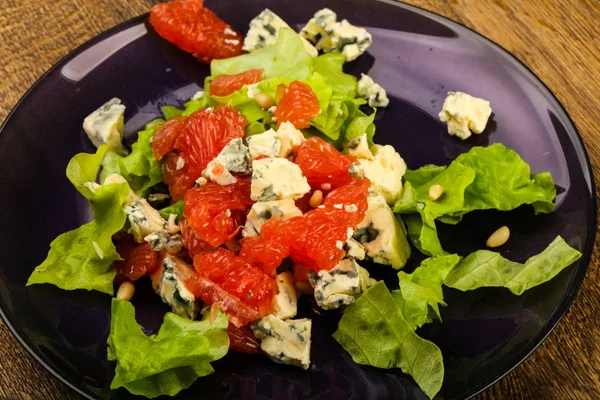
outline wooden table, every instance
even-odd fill
[[[473,29],[503,46],[533,70],[558,97],[574,120],[581,133],[593,164],[595,177],[600,183],[600,101],[600,2],[596,0],[411,0],[407,2],[444,15]],[[0,120],[4,120],[11,108],[34,82],[58,60],[79,45],[103,31],[134,16],[147,12],[155,0],[2,0],[0,11]],[[600,299],[599,246],[596,246],[588,274],[582,288],[569,313],[537,351],[505,378],[477,399],[600,399]],[[0,400],[71,400],[80,398],[28,356],[0,320]]]

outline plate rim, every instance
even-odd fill
[[[514,365],[494,375],[468,390],[465,394],[465,399],[469,399],[483,392],[504,378],[520,365],[552,334],[559,323],[568,313],[582,285],[590,265],[598,231],[590,226],[588,233],[588,240],[584,244],[579,269],[572,278],[561,301],[553,315],[546,323],[547,328],[535,337],[535,344],[522,350],[516,357],[516,361]],[[583,151],[584,160],[587,168],[581,169],[589,175],[589,183],[592,211],[589,220],[597,220],[598,215],[596,189],[596,183],[589,155],[579,129],[565,107],[556,95],[538,75],[526,64],[509,51],[491,39],[460,22],[444,16],[436,12],[398,0],[371,0],[409,10],[429,18],[434,17],[441,19],[445,22],[459,26],[482,39],[497,50],[507,55],[535,79],[540,85],[539,90],[546,90],[573,129],[573,134],[567,130],[567,134],[575,146],[579,145]],[[29,96],[50,74],[87,49],[118,32],[136,24],[143,23],[149,15],[149,11],[124,21],[102,32],[79,45],[58,60],[29,87],[12,108],[0,126],[0,135],[3,133],[12,116]],[[96,394],[84,390],[50,366],[26,341],[9,320],[2,307],[0,307],[0,317],[8,329],[30,356],[35,360],[47,371],[71,389],[90,400],[97,400]]]

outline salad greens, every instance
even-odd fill
[[[444,285],[464,291],[485,287],[505,287],[518,296],[525,291],[550,280],[565,268],[579,259],[583,255],[568,245],[559,235],[544,251],[531,257],[523,264],[507,260],[498,253],[486,250],[479,250],[469,255],[455,268],[450,272],[444,280]]]
[[[399,368],[413,378],[426,395],[433,398],[441,388],[444,372],[442,353],[435,344],[418,336],[416,329],[441,318],[440,305],[445,306],[442,285],[464,291],[485,287],[505,287],[517,295],[550,279],[582,256],[559,236],[541,253],[530,258],[523,264],[507,260],[495,252],[481,250],[464,257],[444,251],[437,233],[437,222],[456,225],[468,212],[491,209],[506,211],[530,204],[536,214],[554,212],[556,191],[552,178],[548,172],[532,175],[528,164],[514,151],[501,144],[487,147],[475,147],[446,166],[428,165],[405,173],[402,195],[393,206],[394,213],[401,215],[413,246],[428,256],[412,273],[398,272],[399,289],[390,291],[383,282],[376,282],[345,309],[334,337],[357,363],[382,368]],[[158,127],[172,118],[189,116],[197,110],[227,104],[247,117],[246,136],[258,134],[276,127],[272,112],[261,108],[252,95],[258,91],[276,99],[278,86],[298,80],[310,86],[318,100],[321,112],[302,133],[307,137],[317,135],[340,149],[357,138],[366,148],[373,145],[376,109],[364,112],[365,99],[357,97],[357,78],[342,71],[347,58],[339,52],[312,57],[308,54],[299,35],[285,27],[279,30],[276,43],[237,57],[212,61],[210,76],[205,80],[204,90],[184,105],[184,110],[170,105],[162,107],[163,117],[148,123],[132,147],[130,154],[122,156],[101,145],[95,154],[77,154],[69,163],[66,176],[91,205],[94,217],[92,221],[57,237],[52,243],[46,260],[34,270],[26,285],[49,283],[67,290],[79,289],[94,290],[113,295],[114,261],[121,259],[111,238],[126,227],[125,201],[131,190],[145,198],[164,181],[160,162],[154,158],[151,141]],[[227,315],[219,311],[211,323],[206,310],[202,311],[202,321],[192,321],[168,312],[157,335],[146,336],[136,321],[134,308],[129,302],[113,299],[108,353],[109,359],[117,363],[111,389],[123,387],[133,393],[152,398],[162,395],[174,395],[188,387],[198,378],[214,372],[210,362],[223,358],[229,348]],[[210,84],[217,75],[244,73],[250,69],[264,69],[264,79],[257,84],[247,85],[226,96],[210,96]],[[365,258],[365,243],[376,243],[370,254],[398,245],[409,247],[405,237],[384,232],[385,227],[372,223],[364,229],[363,242],[353,241]],[[161,277],[173,297],[194,303],[195,297],[178,280],[177,274],[170,271]],[[330,275],[330,290],[345,290],[353,279],[347,271]],[[166,221],[172,214],[183,218],[183,200],[157,211]],[[176,228],[171,232],[151,230],[157,243],[181,240]],[[101,166],[101,183],[111,174],[122,175],[128,183],[95,184]],[[444,195],[434,200],[428,198],[431,185],[442,185]],[[360,267],[365,288],[370,284],[368,272]],[[157,213],[137,215],[141,225]],[[383,201],[386,212],[391,215],[390,207]],[[387,166],[382,166],[380,175],[385,175]]]
[[[524,204],[531,204],[536,213],[551,213],[555,206],[553,202],[556,195],[556,190],[550,174],[546,172],[531,176],[530,166],[514,151],[499,143],[487,147],[473,147],[470,151],[459,156],[446,168],[434,166],[426,166],[406,174],[403,197],[395,203],[394,212],[402,214],[413,214],[405,219],[410,239],[420,251],[428,255],[442,255],[444,252],[439,242],[435,220],[453,224],[459,222],[464,214],[477,210],[495,209],[505,211],[514,209]],[[443,196],[434,202],[428,198],[429,187],[439,183],[445,190]]]
[[[117,361],[114,378],[111,384],[111,389],[124,387],[132,393],[152,398],[162,395],[174,396],[180,391],[189,387],[197,378],[208,375],[215,372],[210,363],[225,356],[229,347],[229,338],[227,334],[228,321],[224,313],[219,312],[213,322],[209,321],[209,311],[202,312],[202,321],[192,321],[169,312],[165,315],[163,323],[157,335],[146,336],[136,321],[134,307],[130,302],[116,299],[112,299],[110,332],[108,340],[108,357],[110,361]]]
[[[380,281],[369,289],[357,300],[346,309],[333,336],[344,348],[358,364],[369,365],[381,368],[400,368],[403,372],[411,375],[422,390],[431,398],[438,392],[442,385],[444,370],[442,355],[440,349],[433,343],[419,337],[404,316],[402,310],[402,298],[393,296],[384,283]]]
[[[130,154],[123,157],[112,151],[108,152],[102,165],[101,182],[108,176],[114,174],[119,174],[125,178],[134,192],[142,197],[149,192],[149,190],[157,184],[163,182],[162,172],[160,163],[155,158],[152,150],[151,139],[154,135],[155,131],[155,127],[159,125],[155,124],[152,128],[143,130],[138,133],[138,139],[132,146],[132,150]],[[90,181],[96,181],[95,178]]]
[[[410,274],[401,271],[398,273],[400,288],[392,292],[394,297],[400,299],[401,308],[404,317],[413,330],[427,323],[433,322],[433,319],[442,320],[439,309],[440,304],[446,307],[446,303],[443,301],[442,284],[447,276],[462,259],[457,254],[442,256],[429,258],[423,261],[420,266],[416,268],[414,272]]]
[[[76,188],[91,204],[94,220],[66,233],[59,235],[51,244],[47,258],[34,270],[28,280],[27,285],[49,283],[66,290],[84,289],[94,290],[113,295],[113,281],[116,273],[112,263],[121,259],[112,241],[112,236],[123,228],[127,216],[123,209],[123,203],[130,190],[127,184],[119,183],[100,186],[88,185],[89,182],[94,182],[103,159],[108,150],[108,146],[101,146],[95,154],[81,153],[72,158],[67,167],[67,177]]]

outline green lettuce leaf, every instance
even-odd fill
[[[539,285],[551,279],[565,268],[573,263],[581,257],[581,253],[567,244],[562,237],[559,236],[542,252],[529,258],[524,264],[511,261],[504,258],[498,253],[486,250],[476,251],[468,256],[454,269],[448,275],[444,281],[445,285],[464,291],[472,290],[483,287],[505,287],[515,294],[519,295],[531,288]]]
[[[411,275],[401,271],[398,273],[400,288],[392,292],[394,298],[400,297],[403,301],[400,301],[403,316],[413,329],[420,327],[426,323],[432,322],[434,318],[441,321],[441,317],[439,309],[440,304],[446,307],[446,303],[443,300],[442,285],[443,281],[454,267],[462,260],[458,255],[452,255],[435,257],[426,259],[415,270]]]
[[[94,220],[75,229],[60,235],[51,243],[47,258],[35,269],[28,280],[27,285],[49,283],[66,290],[73,290],[77,289],[94,290],[113,295],[113,282],[116,272],[111,263],[120,259],[111,237],[125,225],[126,216],[122,206],[129,192],[128,184],[113,184],[96,187],[88,184],[95,181],[102,161],[108,150],[108,146],[101,146],[95,154],[80,153],[73,157],[67,166],[67,177],[81,194],[89,200],[94,216]]]
[[[406,181],[402,197],[395,203],[394,212],[404,214],[419,213],[419,218],[412,216],[405,219],[411,241],[425,254],[434,256],[444,254],[437,235],[436,220],[446,223],[454,224],[460,221],[463,215],[476,210],[496,209],[506,211],[514,209],[524,204],[531,204],[537,214],[552,212],[555,206],[553,202],[556,195],[556,190],[550,174],[545,172],[531,176],[529,165],[514,151],[501,144],[495,144],[488,147],[474,147],[468,152],[459,156],[447,168],[429,165],[422,167],[415,171],[407,171],[405,177]],[[437,183],[445,189],[443,195],[435,201],[431,201],[428,196],[429,188]]]
[[[247,54],[231,58],[219,60],[213,60],[211,63],[211,74],[213,77],[223,74],[237,74],[252,69],[265,69],[264,78],[287,78],[293,80],[304,80],[309,78],[313,72],[313,59],[305,50],[302,42],[298,34],[289,28],[282,28],[279,32],[277,44],[259,49]]]
[[[378,282],[346,309],[333,336],[352,357],[356,363],[382,368],[401,368],[403,372],[411,375],[419,386],[432,399],[440,389],[443,381],[444,369],[441,351],[435,344],[418,336],[405,319],[397,302],[402,300],[394,298],[383,282]]]
[[[179,201],[164,208],[158,211],[161,216],[162,217],[166,220],[168,220],[170,216],[170,214],[176,214],[178,219],[182,217],[183,215],[183,200],[179,200]]]
[[[103,169],[101,175],[101,181],[111,174],[117,173],[123,176],[128,182],[132,190],[142,197],[146,195],[150,188],[163,181],[161,166],[159,161],[155,159],[152,148],[151,139],[155,132],[155,128],[143,130],[139,132],[137,141],[132,145],[132,152],[128,155],[124,157],[118,155],[114,153],[108,153],[103,163]]]
[[[182,115],[182,114],[184,110],[179,109],[176,107],[171,105],[167,105],[162,107],[161,108],[162,112],[166,120],[168,120],[174,118],[174,117]]]
[[[185,109],[183,110],[182,115],[184,116],[188,116],[197,111],[201,109],[207,108],[209,105],[208,95],[204,94],[206,95],[198,99],[193,99],[184,104]]]
[[[136,321],[134,306],[129,302],[113,298],[112,303],[110,332],[108,340],[109,350],[109,360],[117,362],[114,379],[111,384],[111,389],[124,387],[133,394],[154,398],[163,395],[174,396],[182,390],[187,388],[198,378],[215,372],[210,362],[220,359],[227,353],[229,346],[227,331],[228,322],[225,314],[220,311],[213,323],[209,322],[208,311],[203,312],[203,321],[192,321],[178,316],[170,312],[165,315],[163,323],[157,335],[146,336]]]
[[[353,100],[357,95],[357,79],[353,76],[343,72],[343,65],[345,62],[345,57],[340,53],[327,53],[314,58],[314,71],[322,76],[325,82],[333,91],[332,100]]]

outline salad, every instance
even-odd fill
[[[343,72],[343,66],[364,54],[373,41],[368,31],[338,18],[334,10],[320,9],[298,33],[268,8],[253,19],[245,37],[196,0],[178,0],[153,6],[149,22],[159,35],[210,65],[211,74],[183,109],[171,105],[163,107],[163,117],[149,122],[130,146],[122,142],[126,107],[117,97],[108,101],[83,120],[83,129],[98,151],[78,154],[68,163],[66,175],[78,191],[89,201],[95,219],[54,239],[46,259],[34,270],[27,284],[52,284],[66,290],[95,290],[113,296],[107,358],[115,363],[115,375],[110,387],[150,398],[175,395],[214,370],[211,364],[231,351],[263,355],[277,362],[307,370],[311,361],[312,320],[334,309],[342,312],[335,338],[356,363],[381,368],[398,368],[410,375],[430,399],[440,391],[444,375],[443,356],[437,345],[419,336],[417,328],[442,319],[443,285],[463,291],[502,286],[516,295],[547,281],[582,256],[559,236],[544,250],[521,265],[485,248],[465,256],[447,253],[437,234],[437,224],[458,224],[468,212],[491,209],[506,211],[528,204],[534,213],[553,213],[556,190],[549,172],[532,174],[529,166],[516,152],[499,143],[484,147],[474,147],[446,166],[426,165],[410,171],[396,148],[375,143],[375,110],[391,104],[384,88],[364,73],[359,79]],[[450,92],[438,116],[451,135],[463,140],[484,131],[492,112],[490,102],[461,92]],[[149,285],[171,309],[157,334],[147,336],[137,322],[131,301],[137,285]],[[398,269],[397,289],[371,277],[369,269]],[[510,229],[504,225],[488,238],[487,248],[497,248],[510,240]],[[402,271],[413,251],[423,253],[427,258],[411,273]],[[310,302],[315,314],[299,318],[298,302]]]

